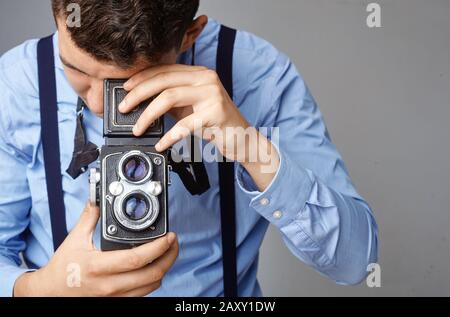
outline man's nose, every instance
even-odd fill
[[[103,112],[103,83],[104,82],[100,81],[92,84],[89,91],[87,95],[87,102],[89,107],[97,113],[99,113]]]

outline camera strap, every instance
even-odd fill
[[[41,126],[41,136],[43,149],[46,184],[49,206],[53,244],[55,252],[62,243],[68,234],[66,224],[62,179],[58,125],[56,80],[54,60],[53,35],[42,39],[38,42],[37,53]],[[223,271],[224,297],[237,297],[236,224],[235,191],[234,176],[234,163],[225,159],[219,163],[219,177],[220,195]],[[71,177],[76,178],[85,171],[87,166],[98,158],[98,147],[91,142],[87,142],[82,120],[83,103],[79,99],[77,107],[77,118],[73,157],[67,172]],[[234,45],[237,31],[222,25],[219,35],[216,70],[222,82],[230,97],[233,98],[233,90],[232,73]],[[209,187],[208,177],[203,162],[192,162],[190,167],[182,163],[173,165],[174,172],[177,172],[188,190],[198,194],[205,192]],[[196,151],[193,146],[192,154]],[[190,143],[194,144],[193,138]]]
[[[83,124],[83,112],[85,105],[81,98],[78,98],[77,107],[77,115],[75,136],[74,143],[74,149],[71,162],[66,172],[74,179],[79,178],[77,177],[87,171],[87,167],[93,162],[97,160],[99,156],[99,150],[97,146],[91,142],[87,141]]]
[[[210,187],[208,176],[203,162],[187,162],[183,160],[180,161],[173,159],[173,155],[171,151],[169,151],[169,163],[173,171],[178,175],[184,186],[188,190],[191,195],[200,195],[207,191]],[[195,142],[195,138],[191,135],[191,142]]]

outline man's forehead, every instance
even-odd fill
[[[153,63],[148,61],[143,58],[138,58],[133,66],[128,68],[124,68],[114,64],[114,63],[107,61],[100,61],[95,58],[76,46],[70,39],[60,39],[59,42],[60,50],[59,48],[61,62],[67,67],[74,69],[90,77],[102,79],[111,78],[128,78],[145,69],[164,64],[176,64],[178,56],[175,52],[171,52],[162,56],[159,62]]]
[[[98,60],[81,49],[76,46],[71,40],[67,38],[68,33],[59,32],[60,39],[59,42],[59,49],[61,62],[67,67],[73,69],[90,77],[102,79],[109,78],[126,78],[131,76],[138,72],[143,70],[152,66],[152,64],[143,60],[137,60],[134,66],[125,69],[116,65],[111,62]]]

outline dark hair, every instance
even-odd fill
[[[52,0],[52,6],[55,17],[64,16],[64,21],[71,12],[67,11],[68,5],[74,3],[79,5],[81,10],[81,27],[67,27],[72,39],[77,46],[91,55],[98,60],[110,62],[124,68],[132,67],[139,57],[151,62],[156,62],[164,54],[174,49],[178,50],[186,30],[194,19],[199,7],[199,0]]]

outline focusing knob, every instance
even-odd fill
[[[95,168],[91,168],[90,170],[89,183],[89,199],[91,204],[96,205],[98,204],[98,194],[97,185],[100,181],[100,175],[99,171]]]

